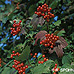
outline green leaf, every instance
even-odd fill
[[[11,68],[9,67],[5,67],[1,74],[10,74],[10,72]]]
[[[72,61],[72,56],[70,52],[68,55],[63,56],[62,60],[62,64],[67,64],[68,63],[69,65]]]
[[[16,58],[19,62],[20,60],[23,61],[28,59],[30,52],[30,46],[27,45],[23,51],[22,52],[20,56]]]
[[[53,24],[56,26],[59,26],[61,24],[61,20],[59,20]]]
[[[59,31],[60,32],[56,35],[60,36],[64,36],[65,31],[63,30]]]
[[[46,0],[41,0],[37,3],[42,3],[42,5],[45,1]]]

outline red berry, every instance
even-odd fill
[[[37,8],[37,12],[38,11],[41,9]]]
[[[13,68],[15,68],[15,65],[12,65]]]
[[[49,9],[52,10],[52,8]]]
[[[20,69],[21,68],[16,69],[19,71]]]
[[[19,64],[15,62],[14,64],[17,65]]]
[[[15,51],[12,51],[12,53],[15,53]]]
[[[25,68],[28,68],[28,65],[25,65]]]
[[[44,19],[46,19],[46,16],[44,16]]]
[[[18,52],[15,54],[18,55],[20,53]]]
[[[13,28],[10,28],[11,31]]]
[[[17,60],[14,60],[15,63]]]
[[[48,45],[49,46],[50,46],[49,42]]]
[[[52,73],[55,74],[56,74],[56,72]]]
[[[45,63],[43,62],[45,61],[41,61],[41,64]]]
[[[45,44],[45,48],[47,45],[48,44]]]
[[[53,68],[56,69],[58,67],[56,66]]]
[[[57,66],[57,64],[54,65]]]
[[[61,68],[58,68],[58,72],[60,69]]]
[[[42,8],[44,8],[44,5],[42,5]]]
[[[44,6],[48,6],[47,5],[45,2]]]
[[[20,70],[21,74],[23,71],[24,70]]]
[[[1,68],[1,63],[0,66]]]
[[[11,58],[13,58],[13,55],[11,55]]]
[[[1,62],[1,57],[0,60]]]
[[[36,14],[37,14],[36,10],[35,13]]]
[[[43,13],[40,15],[45,16],[45,14]]]
[[[42,44],[42,42],[39,43]]]
[[[34,54],[30,53],[31,56]]]
[[[46,55],[42,55],[43,59],[45,56]]]
[[[42,61],[38,61],[39,65],[41,62]]]
[[[15,36],[15,34],[12,35]]]
[[[23,68],[24,72],[26,68],[24,66]]]
[[[19,23],[23,22],[21,21],[20,19]]]
[[[35,53],[35,57],[37,54],[38,53]]]
[[[23,62],[22,64],[21,62],[21,66],[24,66]]]
[[[12,21],[15,23],[16,21],[17,20]]]
[[[42,6],[37,7],[40,9],[41,7]]]
[[[44,63],[46,60],[46,58],[44,58]]]
[[[25,72],[22,73],[25,74]]]
[[[53,19],[55,17],[53,13],[52,15]]]
[[[45,37],[49,36],[47,35],[49,34],[45,34]]]
[[[34,54],[33,58],[37,57],[35,56]]]
[[[52,44],[50,47],[53,48]]]

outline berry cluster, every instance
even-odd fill
[[[22,63],[19,62],[21,61],[14,60],[14,65],[11,66],[16,69],[17,71],[18,69],[18,73],[20,74],[22,74],[20,73],[25,74],[25,71],[28,67],[28,65],[23,66],[25,65]],[[17,56],[21,55],[17,52],[16,54],[15,51],[12,51],[13,54],[11,54],[11,58],[13,58],[13,56],[16,56],[19,55]]]
[[[13,58],[13,56],[17,56],[18,55],[19,57],[20,53],[19,52],[15,53],[15,51],[12,51],[13,54],[11,54],[11,58]]]
[[[36,52],[33,57],[34,58],[36,58],[37,54]]]
[[[1,66],[1,57],[0,59],[0,68]]]
[[[21,27],[20,26],[22,21],[20,20],[18,24],[17,25],[16,20],[12,21],[14,22],[13,27],[15,28],[9,28],[12,30],[11,33],[12,35],[13,33],[13,36],[17,35],[19,31],[20,32],[21,31]]]
[[[39,64],[42,64],[48,60],[48,59],[45,58],[45,55],[42,55],[43,59],[44,57],[43,61],[38,61]]]
[[[50,18],[54,18],[55,17],[54,14],[53,14],[49,12],[53,9],[51,7],[50,9],[46,3],[43,5],[38,7],[37,10],[36,12],[35,10],[35,14],[37,14],[39,16],[43,16],[44,18],[44,20],[45,18],[48,23]]]
[[[11,66],[16,69],[17,71],[18,69],[18,73],[20,74],[22,74],[20,73],[25,74],[25,71],[28,67],[28,65],[23,66],[25,65],[22,63],[19,62],[21,61],[14,60],[14,65]]]
[[[57,74],[55,73],[57,72],[61,69],[59,68],[57,68],[57,64],[54,65],[56,66],[52,69],[53,73],[53,74]]]
[[[43,44],[45,47],[50,46],[50,48],[53,48],[55,45],[55,43],[58,39],[59,41],[59,36],[57,36],[53,34],[45,34],[46,39],[41,41],[40,44]]]

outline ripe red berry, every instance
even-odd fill
[[[35,53],[35,57],[37,54],[38,53]]]
[[[46,16],[44,16],[44,19],[46,19]]]
[[[15,68],[15,65],[12,65],[13,68]]]
[[[41,62],[42,61],[38,61],[39,65]]]
[[[45,34],[45,37],[49,36],[47,35],[49,34]]]
[[[43,59],[45,56],[46,55],[42,55]]]
[[[45,47],[49,45],[47,44],[45,44]]]
[[[52,15],[53,19],[55,17],[53,13]]]
[[[34,54],[33,58],[37,57],[35,56]]]
[[[0,60],[1,62],[1,57]]]
[[[30,53],[31,56],[34,54]]]
[[[23,22],[21,21],[20,19],[19,23]]]
[[[17,60],[14,60],[15,63]]]
[[[12,21],[15,23],[16,21],[17,20]]]
[[[38,11],[41,9],[37,8],[37,12]]]
[[[44,58],[44,63],[46,60],[46,58]]]
[[[49,9],[52,10],[52,8]]]
[[[23,71],[24,70],[20,70],[21,74]]]
[[[24,70],[27,68],[23,67],[23,71]]]
[[[60,69],[61,68],[58,68],[58,72]]]
[[[42,42],[39,43],[42,44]]]
[[[53,48],[52,44],[50,47]]]
[[[1,63],[0,66],[1,68]]]
[[[12,35],[15,36],[15,34]]]
[[[40,15],[45,16],[45,14],[43,13]]]
[[[57,64],[54,65],[57,66]]]
[[[36,10],[35,13],[36,14],[37,14]]]
[[[13,55],[11,55],[11,58],[13,58]]]
[[[56,66],[53,68],[56,69],[58,67]]]
[[[28,68],[28,65],[25,65],[25,68]]]
[[[24,66],[23,62],[22,64],[21,62],[21,66]]]
[[[15,53],[15,51],[12,51],[12,53]]]
[[[44,8],[44,5],[42,5],[42,8]]]
[[[41,64],[45,63],[43,62],[45,61],[41,61]]]
[[[55,74],[56,74],[56,72],[52,73]]]

